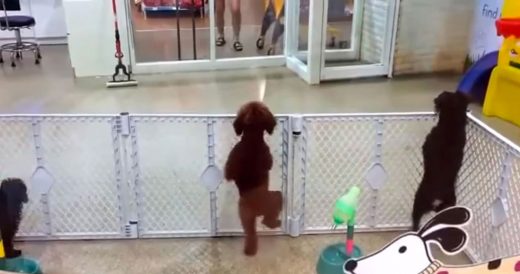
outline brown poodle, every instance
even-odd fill
[[[271,135],[276,125],[276,121],[273,115],[263,103],[259,102],[250,102],[241,107],[233,124],[235,131],[238,136],[242,136],[240,142],[236,144],[230,153],[225,168],[225,178],[229,181],[234,181],[240,193],[239,206],[239,216],[246,236],[245,241],[244,253],[249,256],[255,255],[257,251],[258,240],[256,232],[256,217],[263,216],[262,224],[272,229],[282,226],[279,216],[282,209],[282,195],[280,191],[268,191],[269,177],[269,171],[272,167],[273,163],[272,156],[268,146],[264,140],[264,130]]]

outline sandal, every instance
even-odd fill
[[[238,52],[243,50],[243,46],[241,42],[237,41],[236,40],[233,44],[233,47],[235,51],[239,51]]]
[[[259,37],[256,42],[257,49],[261,49],[260,50],[264,48],[264,46],[265,40],[264,42],[264,37]]]
[[[226,39],[225,41],[224,37],[218,37],[216,40],[216,46],[220,47],[226,44]]]

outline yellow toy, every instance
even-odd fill
[[[484,115],[491,116],[496,116],[520,126],[520,29],[520,0],[505,0],[502,12],[502,18],[497,21],[497,30],[499,35],[504,36],[504,41],[499,52],[498,62],[491,75],[483,108]]]
[[[3,242],[0,238],[0,259],[1,259],[5,258],[5,253],[3,243]]]

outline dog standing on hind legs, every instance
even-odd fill
[[[21,251],[14,249],[14,238],[18,230],[22,215],[23,204],[28,202],[28,198],[26,185],[21,179],[13,178],[9,178],[2,181],[0,187],[0,224],[1,236],[3,241],[5,254],[7,258],[14,258],[21,255]]]
[[[457,180],[458,173],[462,164],[466,139],[467,110],[469,102],[465,95],[458,93],[452,93],[444,91],[434,100],[435,110],[438,115],[438,123],[427,136],[422,148],[424,172],[423,177],[415,196],[412,215],[413,227],[414,232],[418,230],[421,218],[424,214],[433,210],[437,212],[449,207],[456,205],[455,185]]]
[[[241,107],[233,124],[235,133],[242,138],[234,147],[230,153],[225,166],[225,176],[226,180],[235,182],[240,194],[239,205],[239,215],[245,235],[244,253],[249,256],[256,255],[258,247],[258,238],[256,230],[256,217],[263,217],[262,223],[273,230],[281,226],[280,213],[282,209],[283,199],[280,191],[269,191],[269,171],[272,167],[273,161],[269,148],[264,139],[264,131],[271,135],[276,125],[276,119],[267,107],[262,102],[250,102]]]

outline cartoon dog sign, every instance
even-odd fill
[[[468,234],[463,228],[471,221],[471,211],[464,207],[451,207],[440,212],[417,232],[405,233],[375,253],[358,259],[353,259],[346,261],[343,268],[345,274],[441,274],[488,273],[499,274],[520,273],[520,256],[504,259],[495,260],[484,264],[465,266],[446,266],[441,262],[433,259],[430,248],[430,244],[438,245],[447,255],[456,255],[464,250],[468,241]]]

